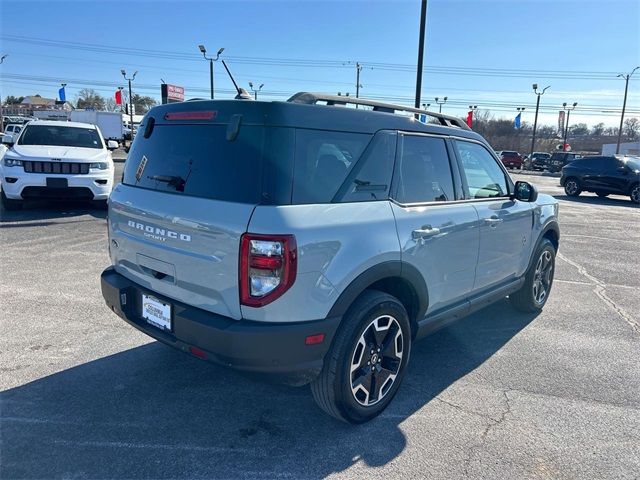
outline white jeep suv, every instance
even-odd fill
[[[110,150],[117,148],[117,143],[112,141],[105,143],[100,131],[95,125],[72,122],[48,121],[30,121],[21,132],[0,162],[0,184],[2,188],[1,197],[4,208],[8,210],[20,208],[23,200],[32,198],[92,200],[105,205],[113,187],[114,166]]]

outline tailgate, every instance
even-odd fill
[[[121,184],[112,192],[109,215],[110,250],[112,262],[119,273],[144,287],[173,299],[222,315],[237,319],[241,318],[238,285],[238,264],[240,237],[245,231],[253,210],[253,205],[192,197],[179,197],[171,194],[141,189]]]

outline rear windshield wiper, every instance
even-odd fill
[[[156,181],[166,183],[170,186],[175,188],[178,192],[184,192],[184,188],[186,183],[186,180],[179,176],[171,176],[157,175],[154,175],[147,178],[149,178]]]

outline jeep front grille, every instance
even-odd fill
[[[26,173],[60,174],[88,174],[90,165],[87,163],[61,162],[37,161],[23,161],[24,169]]]

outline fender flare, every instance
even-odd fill
[[[554,233],[556,237],[557,241],[557,245],[554,245],[557,251],[559,246],[560,232],[559,226],[557,220],[554,219],[548,222],[543,228],[538,236],[536,243],[532,251],[531,257],[526,271],[527,273],[535,260],[535,253],[538,249],[543,240],[550,231]]]
[[[365,290],[378,281],[395,277],[400,277],[407,281],[414,290],[416,301],[415,313],[410,320],[414,322],[422,319],[426,313],[429,301],[427,286],[422,275],[417,268],[405,262],[398,260],[382,262],[381,263],[371,267],[356,277],[341,293],[326,317],[342,316],[346,314],[349,308],[356,298],[362,294]]]

